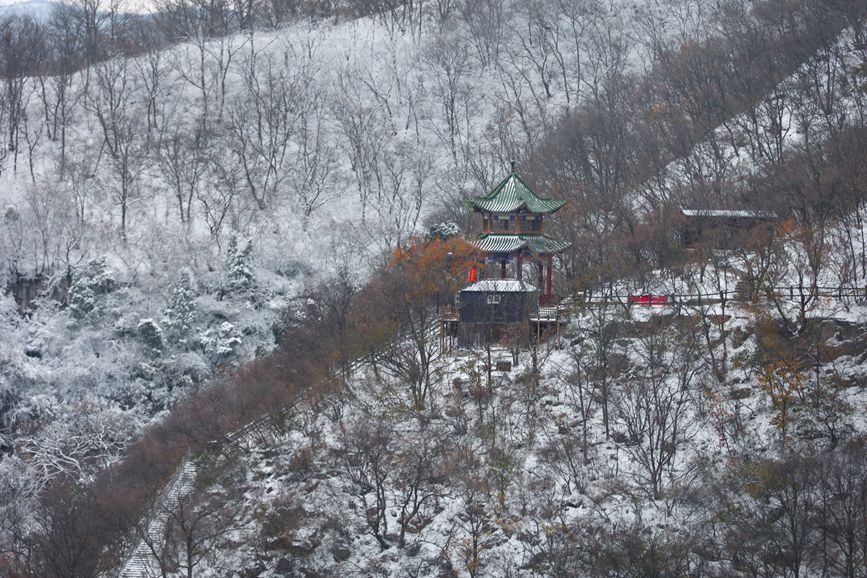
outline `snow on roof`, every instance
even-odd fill
[[[470,242],[485,253],[511,253],[526,248],[536,253],[549,254],[559,253],[568,248],[570,244],[543,235],[523,234],[491,234],[487,233],[480,235],[478,239]]]
[[[470,291],[477,292],[526,292],[537,291],[536,287],[528,283],[514,279],[484,279],[463,289],[462,292]]]
[[[730,217],[753,218],[763,218],[772,219],[777,218],[777,214],[771,211],[747,210],[708,209],[690,209],[680,208],[683,215],[690,217]]]
[[[515,171],[513,166],[512,173],[502,181],[487,195],[470,199],[467,202],[469,206],[487,212],[513,212],[523,207],[533,213],[553,213],[560,209],[567,202],[538,196]]]

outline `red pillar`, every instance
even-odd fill
[[[553,257],[548,255],[547,261],[546,282],[546,295],[549,299],[552,295],[552,273]]]
[[[506,279],[506,261],[504,258],[501,262],[501,279]]]

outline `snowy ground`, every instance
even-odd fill
[[[539,352],[542,379],[534,386],[531,356],[526,350],[510,373],[495,372],[490,387],[480,367],[486,352],[465,352],[444,356],[438,364],[433,406],[418,414],[407,409],[407,394],[398,385],[362,366],[352,377],[346,396],[299,410],[281,432],[273,432],[242,450],[214,491],[232,495],[243,512],[243,534],[236,535],[233,548],[212,560],[216,567],[271,577],[308,572],[347,576],[439,574],[505,576],[557,573],[550,568],[559,538],[570,542],[565,528],[577,528],[584,538],[636,526],[677,539],[707,532],[714,513],[710,503],[693,501],[694,495],[707,490],[731,461],[740,457],[773,458],[787,445],[828,446],[828,437],[804,400],[798,402],[784,442],[776,408],[760,377],[769,361],[759,341],[764,340],[756,307],[731,304],[725,325],[705,324],[707,311],[681,311],[680,317],[660,308],[590,308],[578,311],[563,334],[563,350],[549,350],[546,343]],[[817,321],[833,336],[823,341],[823,347],[839,349],[823,359],[819,379],[834,392],[842,410],[836,432],[845,440],[867,432],[863,354],[856,359],[844,351],[864,351],[864,331],[841,320]],[[677,448],[660,472],[658,492],[653,492],[646,452],[654,451],[650,439],[634,439],[636,420],[674,417],[657,413],[669,401],[677,411],[678,435],[641,430],[645,436],[662,435]],[[426,453],[429,441],[440,444],[420,491],[430,497],[412,523],[405,547],[398,547],[399,508],[413,474],[404,461]],[[388,458],[378,465],[385,480],[385,549],[374,537],[369,523],[376,501],[370,457],[378,445],[371,439],[384,440]],[[599,375],[592,371],[602,349],[610,378],[610,436],[604,434]],[[724,376],[714,374],[710,351],[719,358],[725,350]],[[654,410],[642,405],[642,395],[653,390]],[[841,388],[834,384],[839,375],[853,378]],[[511,359],[508,351],[494,351],[493,358]],[[859,304],[850,310],[863,317],[867,307]],[[811,370],[803,367],[804,379],[809,382]]]

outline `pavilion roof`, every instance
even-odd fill
[[[461,292],[498,292],[503,293],[539,291],[535,286],[522,280],[510,279],[483,279],[462,289]]]
[[[766,211],[749,209],[743,210],[715,209],[693,209],[681,208],[681,213],[687,217],[714,217],[745,218],[772,219],[778,218],[777,214],[772,211]]]
[[[564,205],[565,201],[550,199],[537,195],[515,171],[513,166],[512,173],[503,180],[487,195],[468,199],[466,204],[471,208],[486,212],[511,212],[523,209],[533,213],[552,213],[558,210]]]
[[[557,240],[542,234],[481,234],[472,244],[485,253],[498,253],[505,254],[512,253],[526,249],[534,253],[549,254],[560,253],[568,247],[569,243]]]

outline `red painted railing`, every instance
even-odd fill
[[[647,306],[658,305],[666,305],[669,301],[669,296],[636,295],[628,295],[628,303],[631,305],[643,305]]]

